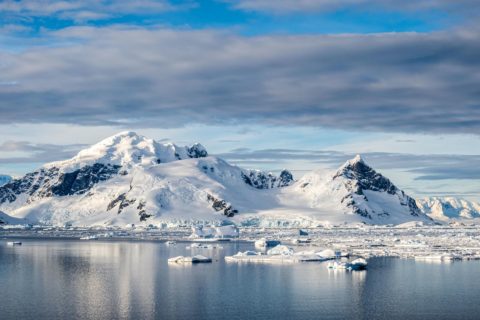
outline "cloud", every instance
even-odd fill
[[[378,170],[394,170],[412,173],[415,175],[415,180],[446,180],[450,179],[459,180],[480,180],[480,155],[466,155],[432,154],[426,155],[380,152],[368,152],[361,155],[369,165]],[[278,164],[282,163],[304,161],[315,164],[324,165],[333,169],[337,168],[349,159],[353,158],[356,154],[344,152],[324,150],[275,149],[270,149],[254,150],[242,148],[238,148],[226,153],[219,154],[218,156],[236,163],[246,163],[250,164],[259,163],[274,163]]]
[[[75,0],[65,1],[43,0],[5,0],[0,3],[0,10],[3,16],[11,20],[28,19],[39,17],[51,17],[56,16],[62,19],[78,21],[93,20],[98,20],[130,14],[151,14],[173,10],[178,7],[173,5],[166,0],[117,1],[97,0]]]
[[[25,141],[6,141],[0,145],[0,149],[3,154],[14,153],[15,155],[0,158],[0,164],[36,163],[43,163],[60,160],[71,158],[74,155],[80,150],[86,146],[82,144],[58,145],[52,144],[37,144]]]
[[[345,9],[354,9],[364,11],[375,9],[383,9],[401,11],[445,10],[466,12],[479,11],[480,5],[477,0],[458,0],[454,1],[448,0],[405,0],[401,1],[393,0],[344,0],[340,1],[336,0],[225,0],[235,8],[250,11],[257,11],[270,13],[283,14],[302,12],[326,12]]]
[[[0,53],[0,81],[18,83],[14,86],[0,86],[0,123],[71,123],[85,125],[111,125],[131,127],[181,127],[192,123],[209,124],[246,124],[293,125],[336,128],[357,131],[445,133],[467,133],[480,134],[480,35],[476,29],[424,34],[419,33],[356,35],[270,36],[247,37],[211,30],[191,31],[119,26],[106,28],[84,27],[69,28],[45,35],[61,43],[31,48],[20,53]]]

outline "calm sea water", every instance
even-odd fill
[[[222,244],[224,250],[198,250],[194,252],[214,257],[213,264],[173,266],[167,264],[167,257],[190,254],[184,242],[171,247],[159,242],[24,240],[22,246],[8,247],[5,240],[0,240],[0,319],[278,319],[480,319],[480,262],[458,262],[446,264],[431,264],[391,258],[370,259],[368,271],[347,272],[327,270],[325,263],[306,263],[283,265],[225,263],[222,256],[253,248],[248,244]]]

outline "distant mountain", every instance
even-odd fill
[[[313,208],[318,208],[331,213],[344,214],[354,214],[362,217],[364,221],[372,223],[401,223],[411,220],[430,220],[417,206],[414,199],[405,194],[405,192],[396,187],[391,181],[367,165],[358,154],[354,159],[349,160],[335,172],[326,174],[316,172],[312,172],[306,175],[295,184],[296,192],[303,193],[305,201]]]
[[[411,221],[429,222],[430,218],[421,212],[413,200],[389,180],[370,167],[358,156],[347,162],[336,171],[325,174],[316,170],[295,181],[288,170],[281,171],[279,175],[263,171],[242,169],[219,158],[210,156],[202,145],[180,146],[169,143],[163,144],[132,132],[122,132],[81,151],[71,159],[49,163],[19,179],[15,179],[0,187],[0,209],[8,213],[11,217],[39,223],[58,225],[68,224],[88,226],[98,225],[153,224],[163,223],[194,224],[212,220],[247,225],[274,226],[312,226],[326,224],[360,223],[379,224],[396,224]]]
[[[11,181],[12,179],[12,177],[8,175],[0,175],[0,186],[1,186]]]
[[[430,197],[430,198],[417,199],[417,204],[425,214],[434,219],[444,221],[452,219],[469,219],[480,218],[480,203],[464,199],[461,199],[453,197]]]

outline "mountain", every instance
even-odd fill
[[[436,220],[445,221],[451,219],[469,219],[480,218],[480,203],[468,200],[451,197],[431,197],[429,198],[417,199],[417,204],[425,214]]]
[[[1,186],[11,181],[12,179],[12,177],[8,175],[0,175],[0,186]]]
[[[68,223],[84,225],[101,225],[135,223],[152,223],[156,221],[168,219],[204,219],[208,220],[230,218],[241,212],[248,212],[253,207],[263,207],[257,202],[264,197],[257,191],[285,187],[294,182],[290,172],[284,170],[278,177],[273,174],[252,170],[246,170],[233,166],[218,158],[210,157],[204,147],[197,143],[192,146],[180,147],[174,144],[162,144],[132,132],[122,132],[81,151],[71,159],[50,163],[35,171],[27,174],[22,178],[13,180],[0,188],[0,208],[13,216],[43,223],[60,225]]]
[[[392,223],[400,223],[410,220],[420,220],[427,221],[431,220],[418,208],[414,199],[405,194],[405,192],[396,187],[391,181],[366,164],[358,154],[356,157],[348,161],[334,173],[312,172],[306,175],[296,183],[294,187],[298,194],[302,194],[298,198],[305,202],[312,208],[318,208],[330,215],[334,214],[338,217],[352,215],[360,216],[364,222],[381,224]]]
[[[51,225],[71,224],[84,226],[170,223],[182,225],[217,221],[247,225],[276,227],[283,226],[291,227],[349,223],[396,224],[411,221],[431,221],[421,211],[413,200],[386,178],[367,165],[359,156],[347,162],[336,171],[328,173],[314,171],[295,182],[289,170],[282,170],[279,175],[263,171],[242,169],[216,157],[210,156],[202,145],[180,146],[169,143],[163,144],[132,132],[122,132],[81,151],[71,159],[49,163],[19,179],[15,179],[0,187],[0,209],[15,218]]]

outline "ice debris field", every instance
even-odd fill
[[[127,229],[112,227],[104,229],[92,228],[76,228],[32,227],[28,229],[22,228],[0,228],[0,237],[10,241],[28,238],[49,238],[58,239],[114,241],[120,240],[153,241],[163,242],[167,245],[185,246],[193,252],[197,249],[210,250],[222,250],[222,242],[236,242],[251,243],[254,249],[241,252],[225,258],[229,262],[279,262],[284,263],[315,261],[323,261],[349,258],[353,260],[357,258],[367,259],[374,257],[396,257],[406,259],[414,259],[420,263],[427,262],[445,262],[480,259],[480,227],[475,225],[437,226],[426,226],[411,224],[397,226],[363,226],[299,229],[273,228],[256,228],[228,226],[199,228],[181,227],[169,229],[151,229],[143,227],[134,227]],[[176,262],[211,262],[208,255],[201,257],[176,257]]]

